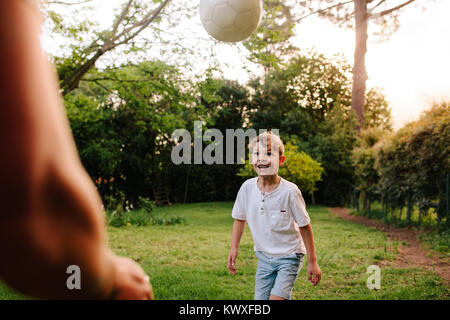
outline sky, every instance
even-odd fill
[[[450,0],[418,0],[427,3],[424,11],[411,5],[405,9],[400,18],[400,29],[385,41],[380,43],[369,37],[366,64],[369,79],[367,83],[368,87],[381,87],[387,98],[392,115],[394,128],[398,129],[408,122],[416,120],[424,109],[429,109],[432,103],[450,99],[450,20],[448,16],[450,12]],[[211,39],[203,28],[198,15],[174,32],[186,33],[183,38],[187,45],[203,53],[203,57],[207,57],[211,50],[215,52],[220,62],[225,76],[243,83],[247,81],[251,75],[260,73],[260,69],[247,64],[242,46],[219,43]],[[326,55],[343,54],[349,63],[353,64],[354,38],[354,31],[340,28],[326,20],[315,17],[309,17],[299,24],[292,40],[293,44],[302,49],[313,49]],[[102,28],[107,28],[111,23],[113,15],[113,8],[123,1],[117,0],[94,0],[97,10],[95,17]],[[57,50],[55,40],[43,36],[43,47],[50,52]],[[149,58],[157,57],[161,50],[155,45],[154,51],[146,53]],[[199,70],[209,64],[206,58],[195,64]],[[108,64],[108,57],[99,63]],[[369,34],[372,29],[369,22]],[[249,72],[243,67],[248,66]]]
[[[450,100],[450,1],[446,0],[433,3],[430,0],[425,11],[412,7],[406,8],[400,18],[400,29],[390,37],[388,41],[377,43],[369,38],[366,59],[366,66],[369,78],[367,83],[369,87],[381,87],[389,102],[393,118],[394,128],[397,129],[410,121],[417,120],[423,110],[428,109],[434,101],[438,102],[444,99]],[[354,31],[341,29],[326,20],[312,18],[299,25],[296,31],[297,34],[293,42],[300,48],[310,48],[315,47],[317,51],[329,55],[336,53],[342,53],[351,64],[353,63],[354,37]]]

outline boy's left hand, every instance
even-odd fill
[[[309,262],[308,265],[308,279],[314,286],[318,284],[320,282],[322,273],[320,268],[317,262]]]

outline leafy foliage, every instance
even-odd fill
[[[179,128],[187,128],[194,136],[193,127],[194,121],[203,121],[203,131],[213,127],[224,133],[228,129],[255,129],[276,128],[280,130],[283,140],[289,141],[323,166],[322,181],[309,177],[314,184],[292,178],[305,188],[305,195],[315,190],[314,195],[319,202],[336,205],[345,203],[354,178],[351,153],[356,141],[354,122],[349,111],[349,66],[339,59],[328,59],[321,55],[311,53],[307,56],[295,57],[284,67],[266,74],[263,79],[253,81],[249,88],[229,80],[214,78],[207,74],[204,80],[195,83],[185,80],[175,68],[159,61],[148,62],[102,71],[93,70],[85,76],[79,88],[65,96],[67,111],[82,161],[95,183],[108,209],[114,210],[132,205],[139,206],[139,197],[152,198],[154,188],[164,184],[169,190],[169,197],[174,202],[217,200],[232,200],[243,178],[237,175],[241,166],[236,164],[190,165],[175,165],[171,162],[172,132]],[[378,105],[378,101],[383,101],[380,93],[380,99],[373,99],[372,107],[374,114],[384,114],[376,108],[385,108],[384,104]],[[391,115],[374,116],[374,126],[378,120]],[[207,142],[203,142],[203,148],[207,146]]]
[[[191,97],[182,86],[182,82],[175,70],[160,62],[147,62],[134,66],[125,66],[121,69],[95,73],[88,76],[89,81],[84,81],[82,87],[66,97],[66,105],[74,136],[84,165],[103,196],[112,195],[117,198],[122,191],[127,197],[136,203],[139,195],[149,197],[151,182],[155,181],[161,168],[161,162],[169,156],[170,135],[177,128],[186,126],[186,107],[191,101]]]
[[[336,107],[327,115],[322,123],[318,124],[315,130],[311,132],[307,138],[297,138],[296,144],[314,159],[321,163],[324,169],[322,180],[317,185],[318,191],[316,195],[318,202],[333,206],[343,205],[348,202],[348,195],[351,191],[352,186],[354,182],[354,170],[351,159],[351,153],[357,142],[357,135],[355,130],[356,124],[356,119],[352,113],[349,113],[341,107]]]
[[[169,225],[186,224],[189,222],[185,217],[177,215],[171,215],[151,214],[144,210],[122,211],[115,211],[108,211],[106,216],[106,220],[108,225],[116,228],[135,226],[139,227],[153,225]]]
[[[286,161],[282,167],[281,165],[279,172],[281,176],[301,187],[304,192],[311,194],[317,190],[316,183],[320,181],[323,170],[322,166],[303,151],[299,151],[298,147],[289,142],[285,146],[285,151]]]
[[[355,185],[358,190],[362,192],[362,196],[364,204],[364,210],[369,210],[371,201],[378,199],[381,192],[379,184],[379,180],[380,178],[377,170],[375,166],[375,151],[374,146],[382,139],[385,132],[379,128],[369,128],[362,131],[359,141],[359,146],[353,149],[352,156],[353,167],[355,168]]]
[[[310,136],[324,120],[326,115],[337,105],[344,108],[348,108],[350,101],[350,95],[349,91],[350,85],[349,75],[350,67],[341,58],[329,59],[322,55],[312,52],[305,55],[300,55],[291,59],[285,68],[273,71],[265,75],[263,82],[255,81],[251,84],[254,91],[252,114],[250,118],[255,128],[279,128],[281,133],[294,134],[304,139]]]
[[[244,42],[244,46],[249,50],[249,55],[248,59],[253,62],[262,65],[266,72],[275,69],[279,69],[284,64],[287,57],[291,56],[296,52],[296,48],[289,43],[289,39],[294,35],[294,29],[295,25],[292,13],[292,1],[263,0],[264,10],[264,14],[261,22],[256,31],[251,35],[249,39]]]
[[[353,151],[353,157],[357,186],[363,193],[364,200],[370,201],[385,195],[389,196],[388,200],[391,207],[400,209],[414,202],[420,210],[419,217],[426,215],[432,207],[437,214],[438,222],[442,222],[446,218],[446,223],[449,224],[448,213],[446,207],[446,176],[450,170],[450,131],[449,102],[432,105],[431,110],[425,111],[419,120],[408,124],[393,134],[385,134],[379,129],[366,130],[361,137],[361,145]]]
[[[384,95],[379,88],[370,88],[366,94],[364,113],[364,120],[363,127],[364,129],[371,128],[377,128],[386,131],[392,131],[392,120],[391,111]]]

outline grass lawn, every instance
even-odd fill
[[[450,257],[450,231],[447,229],[443,230],[439,230],[438,219],[437,214],[435,210],[431,210],[426,214],[419,216],[419,208],[415,205],[412,206],[411,215],[411,221],[408,223],[407,216],[406,207],[401,210],[395,209],[395,213],[389,212],[387,217],[386,217],[380,201],[376,201],[372,203],[370,211],[361,210],[359,212],[353,208],[350,214],[368,217],[370,219],[385,220],[383,221],[397,227],[404,227],[410,225],[426,230],[426,232],[419,234],[419,238],[426,247],[440,253],[441,257]]]
[[[237,262],[238,271],[235,277],[227,272],[226,260],[229,249],[233,219],[231,217],[232,202],[214,202],[183,205],[159,208],[154,211],[154,215],[178,215],[186,218],[187,224],[169,225],[154,225],[142,227],[131,226],[119,228],[108,227],[110,247],[118,254],[130,257],[141,263],[146,272],[150,275],[156,298],[161,299],[253,299],[254,277],[257,261],[253,252],[253,244],[248,227],[244,233]],[[308,211],[311,217],[314,233],[319,264],[323,273],[321,284],[314,288],[306,279],[306,261],[293,290],[293,299],[449,299],[449,289],[440,278],[428,271],[414,268],[408,269],[399,269],[388,267],[381,267],[381,290],[369,290],[366,285],[367,276],[367,267],[382,260],[391,260],[395,258],[397,243],[386,240],[385,233],[339,219],[330,213],[327,208],[318,206],[309,206]],[[0,284],[0,299],[16,299],[23,298]]]

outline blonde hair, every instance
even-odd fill
[[[266,149],[269,144],[273,150],[278,148],[280,157],[284,155],[284,145],[282,141],[279,136],[269,131],[260,134],[256,137],[251,140],[249,144],[249,148],[250,152],[252,152],[255,146],[260,143],[265,147],[266,147]]]

